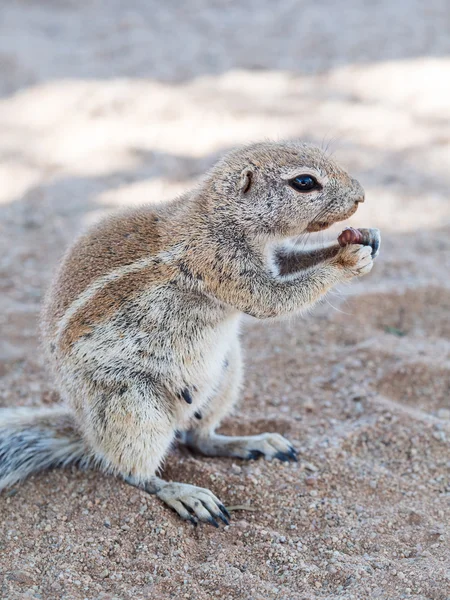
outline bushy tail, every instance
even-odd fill
[[[63,406],[38,408],[6,408],[0,409],[0,490],[10,486],[22,480],[31,474],[48,468],[76,463],[88,463],[89,450],[77,429],[75,420],[70,410]]]

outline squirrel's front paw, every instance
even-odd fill
[[[340,250],[336,257],[336,264],[343,272],[345,278],[350,278],[364,275],[370,272],[373,266],[372,250],[371,246],[360,245],[359,244],[346,246]]]

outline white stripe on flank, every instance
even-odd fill
[[[180,248],[176,247],[172,250],[165,250],[154,256],[144,258],[140,259],[133,263],[120,267],[97,279],[91,284],[73,301],[59,321],[57,326],[55,342],[58,344],[61,336],[73,316],[94,297],[96,293],[109,283],[119,279],[125,275],[142,270],[147,267],[151,266],[157,260],[161,261],[166,264],[170,263],[175,258],[180,258]]]

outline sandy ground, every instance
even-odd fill
[[[368,198],[350,224],[382,229],[383,250],[371,275],[334,293],[308,317],[273,324],[247,320],[243,336],[248,361],[244,399],[237,413],[224,424],[224,432],[277,431],[289,437],[300,450],[301,462],[291,465],[198,458],[179,447],[168,460],[166,477],[210,487],[227,505],[247,507],[234,512],[231,526],[217,530],[186,525],[155,499],[99,473],[70,470],[41,474],[0,496],[0,598],[5,599],[243,599],[450,599],[450,341],[450,244],[449,168],[450,42],[447,0],[357,2],[266,0],[224,3],[196,0],[185,2],[64,0],[17,0],[0,6],[0,229],[1,292],[0,405],[37,405],[57,399],[37,345],[37,320],[40,301],[61,251],[81,228],[117,206],[168,198],[189,187],[223,150],[240,143],[265,138],[302,138],[327,147],[365,186]]]

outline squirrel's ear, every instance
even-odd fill
[[[246,167],[241,173],[240,180],[239,185],[240,183],[240,190],[243,194],[247,193],[250,188],[252,183],[253,173],[252,169],[250,167]]]

